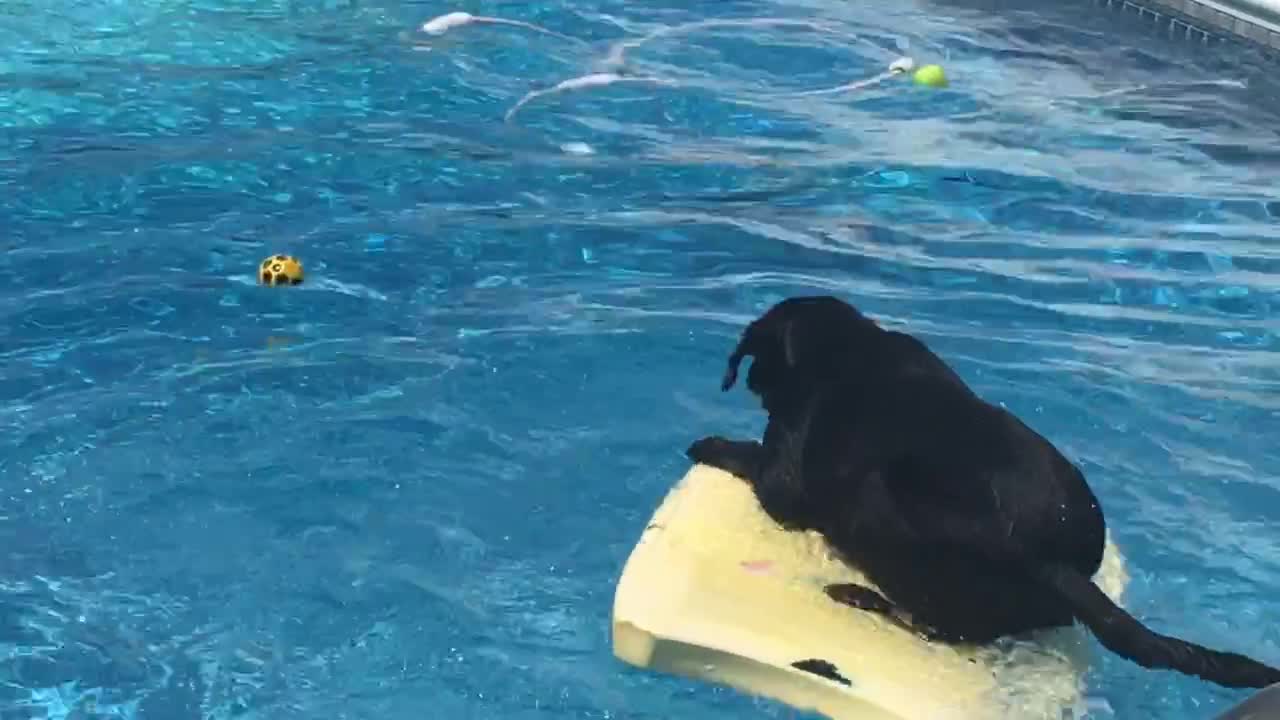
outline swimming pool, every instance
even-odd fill
[[[1279,344],[1275,116],[1257,57],[1178,43],[1093,9],[1018,4],[999,13],[970,1],[877,5],[816,0],[630,4],[614,0],[470,3],[463,10],[526,20],[589,42],[583,46],[514,28],[473,27],[426,39],[413,28],[456,7],[433,2],[95,0],[78,3],[7,2],[0,10],[0,240],[0,427],[0,718],[785,718],[785,708],[713,688],[633,671],[612,660],[607,639],[613,579],[654,506],[687,466],[680,451],[706,431],[746,434],[762,426],[749,397],[716,389],[724,357],[742,323],[784,295],[828,290],[927,340],[982,392],[1015,410],[1079,461],[1101,498],[1133,574],[1127,605],[1158,630],[1280,662],[1274,590],[1280,584]],[[619,85],[533,101],[509,124],[501,116],[523,94],[589,71],[612,41],[694,19],[764,17],[819,18],[858,39],[783,27],[739,28],[652,42],[627,56],[637,70],[680,81],[679,87]],[[1202,719],[1243,696],[1176,675],[1149,672],[1103,653],[1089,679],[1096,717]],[[901,53],[947,66],[952,86],[937,91],[893,81],[851,96],[782,97],[873,75]],[[298,288],[256,288],[255,265],[277,251],[301,257],[309,279]]]

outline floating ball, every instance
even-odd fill
[[[260,284],[271,286],[295,285],[302,284],[304,277],[304,272],[301,263],[294,257],[282,254],[278,254],[263,260],[259,267],[258,278]]]
[[[922,66],[915,70],[913,77],[914,84],[930,87],[939,88],[948,86],[948,81],[944,71],[940,65],[932,64]]]

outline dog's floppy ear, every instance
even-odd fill
[[[754,356],[758,358],[762,350],[767,350],[771,343],[781,344],[783,358],[787,369],[794,368],[797,363],[795,341],[795,324],[794,320],[772,317],[760,319],[750,324],[743,333],[741,339],[728,359],[728,365],[721,384],[722,391],[727,391],[732,388],[736,381],[742,361],[748,356]]]
[[[737,345],[728,359],[727,367],[722,380],[721,387],[722,391],[727,391],[732,388],[736,381],[741,363],[746,356],[750,355],[755,356],[759,342],[759,321],[754,321],[748,325],[742,334]]]
[[[727,391],[732,388],[736,381],[740,365],[742,361],[747,354],[744,350],[745,340],[740,342],[734,352],[729,356],[727,368],[722,379],[721,387],[722,391]]]
[[[795,367],[797,362],[795,343],[795,326],[796,324],[794,320],[785,321],[781,332],[785,363],[787,368],[791,369]]]

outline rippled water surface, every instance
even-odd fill
[[[433,39],[414,28],[453,7],[427,1],[9,0],[0,7],[0,595],[0,717],[9,718],[786,718],[774,704],[622,667],[608,651],[612,581],[654,506],[686,466],[680,450],[701,433],[757,433],[762,421],[747,394],[717,392],[723,360],[742,323],[788,293],[838,292],[889,325],[919,333],[985,395],[1008,405],[1065,449],[1088,473],[1131,564],[1130,608],[1156,628],[1279,663],[1280,384],[1277,118],[1262,60],[1244,52],[1180,43],[1084,2],[984,6],[976,1],[471,2],[463,10],[536,22],[582,43],[510,27],[470,26]],[[1242,695],[1101,654],[1088,679],[1097,717],[1203,719]],[[829,27],[744,26],[659,38],[627,52],[628,71],[674,84],[627,83],[533,100],[507,123],[502,116],[523,94],[598,69],[612,42],[690,20],[789,16]],[[785,96],[872,76],[903,52],[947,66],[952,86],[934,91],[897,80],[850,95]],[[301,256],[309,279],[297,289],[256,288],[254,266],[276,251]]]

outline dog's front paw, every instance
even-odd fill
[[[720,467],[730,453],[734,444],[731,440],[718,436],[709,436],[700,439],[691,444],[686,451],[686,455],[691,461],[716,467]]]
[[[687,457],[694,462],[722,470],[751,483],[755,482],[757,471],[760,465],[762,448],[757,441],[736,441],[717,436],[709,436],[694,442],[686,451]]]

